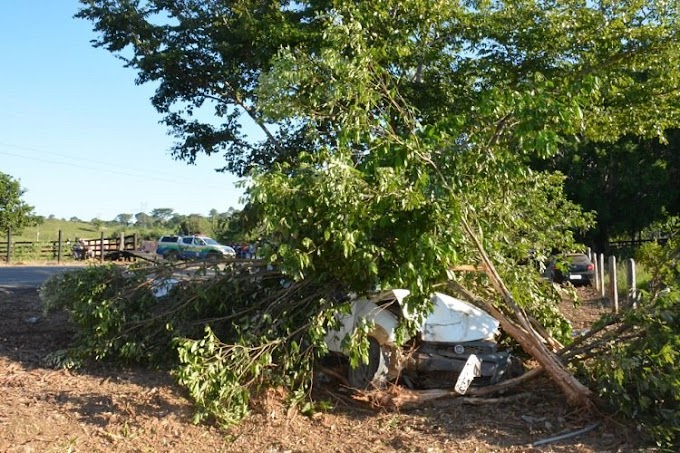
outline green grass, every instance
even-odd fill
[[[99,237],[101,233],[93,225],[86,222],[72,222],[64,220],[54,219],[49,219],[37,226],[25,228],[21,233],[12,232],[12,240],[17,242],[21,241],[40,242],[49,242],[58,240],[58,233],[61,228],[62,231],[62,241],[69,239],[73,242],[76,237],[90,239]],[[0,234],[0,240],[6,240],[6,233]],[[106,236],[106,228],[104,232]]]
[[[59,240],[58,231],[62,230],[62,241],[69,240],[74,243],[76,238],[85,239],[98,239],[103,231],[105,237],[115,237],[119,236],[121,232],[127,235],[137,232],[140,238],[144,238],[150,235],[152,239],[164,234],[171,234],[162,228],[157,231],[153,229],[142,230],[133,226],[127,227],[120,225],[102,225],[99,229],[91,223],[78,221],[73,222],[65,220],[53,219],[49,219],[37,226],[24,228],[20,233],[12,231],[12,242],[36,242],[45,243]],[[7,237],[6,232],[0,232],[0,242],[6,242]]]
[[[627,299],[628,289],[627,273],[626,268],[627,264],[626,260],[621,261],[617,260],[616,270],[617,290],[619,297],[619,301]],[[636,287],[638,289],[646,289],[648,286],[651,279],[651,275],[647,269],[640,263],[635,261]],[[607,263],[607,267],[605,273],[605,287],[608,288],[610,284],[610,280]]]
[[[76,221],[71,221],[56,219],[47,219],[41,225],[25,228],[20,232],[12,231],[12,242],[22,242],[49,243],[54,241],[58,241],[60,229],[62,232],[62,242],[69,240],[74,243],[76,238],[85,239],[97,239],[101,236],[102,232],[106,238],[113,237],[117,237],[122,233],[126,235],[137,233],[139,240],[146,239],[155,240],[159,237],[165,234],[173,234],[177,232],[175,228],[163,227],[140,228],[133,226],[126,227],[118,224],[105,224],[98,228],[94,225],[88,222]],[[0,243],[6,243],[7,237],[6,230],[0,233]]]

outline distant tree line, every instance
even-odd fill
[[[551,159],[536,165],[537,169],[557,170],[565,175],[565,192],[569,199],[582,207],[584,211],[591,211],[595,213],[596,224],[582,240],[599,252],[608,252],[608,245],[611,240],[633,240],[647,237],[653,234],[670,235],[673,231],[660,231],[658,226],[670,218],[680,216],[680,129],[671,129],[665,132],[665,141],[628,136],[611,143],[586,141],[570,146],[566,145]]]
[[[207,216],[195,213],[187,215],[177,213],[171,208],[155,208],[150,213],[140,212],[135,214],[125,213],[118,214],[113,220],[107,221],[97,218],[93,218],[88,222],[73,216],[68,221],[90,223],[98,230],[107,229],[111,235],[121,231],[129,231],[133,230],[139,233],[142,238],[152,240],[166,234],[199,234],[211,236],[219,241],[226,243],[255,240],[257,235],[252,230],[246,234],[247,226],[245,221],[247,217],[244,212],[231,208],[224,212],[220,212],[216,209],[211,209]]]

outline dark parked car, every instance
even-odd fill
[[[554,260],[551,265],[552,280],[557,283],[570,282],[576,286],[581,285],[590,285],[595,276],[595,266],[587,255],[582,253],[567,254],[564,258],[558,258]]]

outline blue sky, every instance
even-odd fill
[[[151,212],[154,208],[170,208],[181,214],[207,214],[213,208],[223,212],[232,207],[240,210],[242,189],[235,188],[236,176],[214,171],[223,164],[221,157],[200,156],[194,167],[173,159],[169,152],[173,139],[159,122],[161,118],[149,102],[153,86],[135,86],[136,71],[122,67],[122,62],[105,50],[92,48],[90,41],[96,37],[89,22],[72,17],[79,9],[78,0],[4,0],[0,14],[0,54],[3,59],[0,72],[0,171],[18,179],[26,192],[23,199],[34,207],[36,214],[68,219],[74,216],[84,220],[95,218],[111,220],[121,213]]]

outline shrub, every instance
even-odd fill
[[[618,319],[605,318],[595,328],[607,333],[601,336],[592,346],[598,352],[589,354],[585,360],[574,362],[591,381],[606,404],[615,412],[630,420],[635,421],[660,447],[673,449],[680,446],[680,351],[680,264],[678,257],[680,250],[670,241],[665,247],[654,244],[646,245],[640,252],[640,258],[652,275],[649,289],[643,292],[643,298],[636,309],[625,312]],[[612,326],[609,331],[603,330],[606,324]]]

